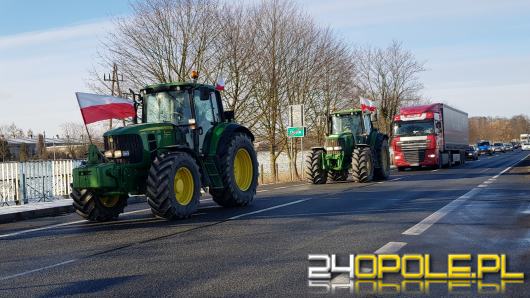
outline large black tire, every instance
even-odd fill
[[[127,204],[127,196],[101,197],[91,190],[83,189],[80,190],[73,188],[70,196],[73,200],[73,205],[77,213],[87,220],[101,222],[113,220],[116,220],[120,214],[124,211],[124,209]]]
[[[346,181],[349,175],[348,170],[344,170],[342,171],[329,171],[328,176],[332,181]]]
[[[306,172],[308,181],[313,184],[326,184],[328,176],[328,172],[322,168],[322,156],[324,152],[322,149],[318,149],[312,151],[308,156],[306,160]]]
[[[374,179],[379,180],[387,180],[390,175],[390,157],[388,141],[384,136],[380,134],[377,139],[376,147],[376,151],[379,167],[374,169]]]
[[[155,216],[167,219],[178,219],[190,217],[198,209],[200,197],[200,188],[201,186],[199,169],[193,157],[189,154],[182,152],[171,152],[173,153],[164,154],[154,160],[149,171],[147,182],[147,201],[151,208],[152,212]]]
[[[374,177],[374,166],[372,153],[370,148],[365,147],[363,148],[358,148],[354,149],[352,156],[352,177],[354,182],[358,182],[362,183],[371,182]]]
[[[245,206],[251,203],[254,198],[258,184],[258,166],[257,156],[250,138],[247,134],[237,132],[228,144],[224,145],[218,149],[218,155],[220,158],[220,166],[222,181],[226,188],[221,190],[211,188],[210,193],[216,203],[224,207],[232,207]]]

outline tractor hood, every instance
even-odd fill
[[[115,128],[106,132],[103,136],[127,135],[132,134],[144,134],[153,133],[161,131],[171,131],[175,129],[175,125],[168,123],[144,123],[142,124],[137,124],[121,127]]]

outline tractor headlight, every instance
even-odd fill
[[[343,149],[341,148],[343,147],[339,146],[332,147],[331,146],[329,147],[324,148],[327,150],[325,151],[340,151]]]
[[[125,150],[115,150],[113,151],[109,150],[104,152],[105,157],[111,159],[113,158],[118,159],[124,157],[128,157],[130,154],[130,152]]]
[[[105,151],[104,154],[105,157],[111,159],[109,158],[113,158],[113,152],[109,150],[107,151]]]

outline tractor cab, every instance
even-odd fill
[[[203,152],[205,148],[205,139],[207,134],[219,123],[229,120],[223,112],[223,108],[221,98],[219,92],[213,86],[190,83],[175,83],[171,84],[161,84],[148,86],[141,91],[142,99],[142,123],[171,123],[179,128],[182,137],[185,141],[185,145],[197,152]]]
[[[357,109],[352,109],[350,110],[343,110],[332,113],[329,117],[329,134],[328,138],[339,137],[346,135],[353,137],[356,143],[365,144],[367,143],[367,136],[372,132],[372,124],[370,114],[362,113],[362,111]]]

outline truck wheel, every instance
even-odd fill
[[[189,217],[198,209],[200,194],[200,173],[197,165],[195,161],[189,154],[181,152],[176,152],[163,155],[155,159],[150,168],[147,181],[147,194],[148,202],[154,215],[160,217],[168,219],[177,219]]]
[[[127,204],[127,196],[121,196],[117,195],[109,196],[101,196],[90,190],[84,189],[79,190],[74,188],[73,187],[70,196],[73,200],[73,205],[77,213],[87,220],[101,222],[105,221],[116,220]]]
[[[327,171],[323,169],[322,164],[322,156],[325,152],[321,149],[317,149],[312,151],[308,156],[306,160],[306,172],[308,176],[308,181],[313,184],[325,184],[327,181],[328,175]]]
[[[333,181],[346,181],[348,177],[349,174],[347,170],[342,170],[344,171],[330,171],[328,174],[329,179],[330,179]]]
[[[221,159],[220,163],[221,175],[225,189],[210,189],[210,193],[216,203],[224,207],[232,207],[248,205],[254,198],[258,184],[258,163],[256,154],[251,139],[245,134],[239,133],[234,135],[230,143],[224,146],[219,152]]]
[[[374,169],[374,175],[375,179],[380,180],[387,180],[390,175],[390,158],[388,140],[381,135],[378,135],[378,144],[376,148],[377,156],[379,163],[380,167]]]
[[[364,148],[358,148],[354,149],[352,156],[352,177],[354,182],[359,182],[363,183],[372,181],[374,176],[374,166],[372,154],[370,148],[366,147]]]

